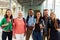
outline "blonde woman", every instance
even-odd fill
[[[21,11],[18,12],[18,17],[14,19],[13,24],[13,34],[16,39],[17,40],[24,40],[24,36],[26,29],[25,23],[25,19],[24,19]]]

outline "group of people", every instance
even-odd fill
[[[26,37],[25,40],[29,40],[31,34],[33,39],[34,40],[45,40],[45,37],[47,37],[47,40],[58,40],[58,31],[60,23],[60,20],[56,18],[56,16],[54,12],[51,12],[49,17],[48,13],[48,9],[44,9],[43,11],[43,15],[42,17],[42,13],[39,11],[36,12],[36,15],[34,15],[34,11],[31,9],[28,10],[28,15],[25,20],[25,17],[24,19],[22,12],[20,11],[18,11],[17,15],[18,13],[18,17],[14,18],[13,19],[12,11],[9,9],[7,9],[3,19],[1,21],[0,25],[3,30],[2,35],[2,40],[6,40],[7,36],[8,38],[8,40],[12,40],[12,36],[13,37],[17,40],[24,40],[24,35]]]

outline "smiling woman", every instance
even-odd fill
[[[2,40],[6,40],[6,39],[8,35],[8,40],[12,40],[12,17],[11,10],[9,9],[7,9],[3,19],[1,21],[0,25],[3,30],[2,33]]]

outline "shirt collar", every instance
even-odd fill
[[[28,17],[34,17],[34,15],[30,16]]]

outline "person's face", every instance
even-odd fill
[[[36,16],[38,17],[36,18],[40,18],[41,15],[40,12],[37,12]]]
[[[33,10],[29,10],[29,15],[32,16],[33,14]]]
[[[54,14],[50,14],[51,19],[55,19],[56,15]]]
[[[18,15],[18,17],[22,17],[22,13],[19,12]]]
[[[48,11],[44,11],[44,16],[47,17],[48,17]]]
[[[7,15],[9,18],[12,14],[10,10],[7,11]]]

